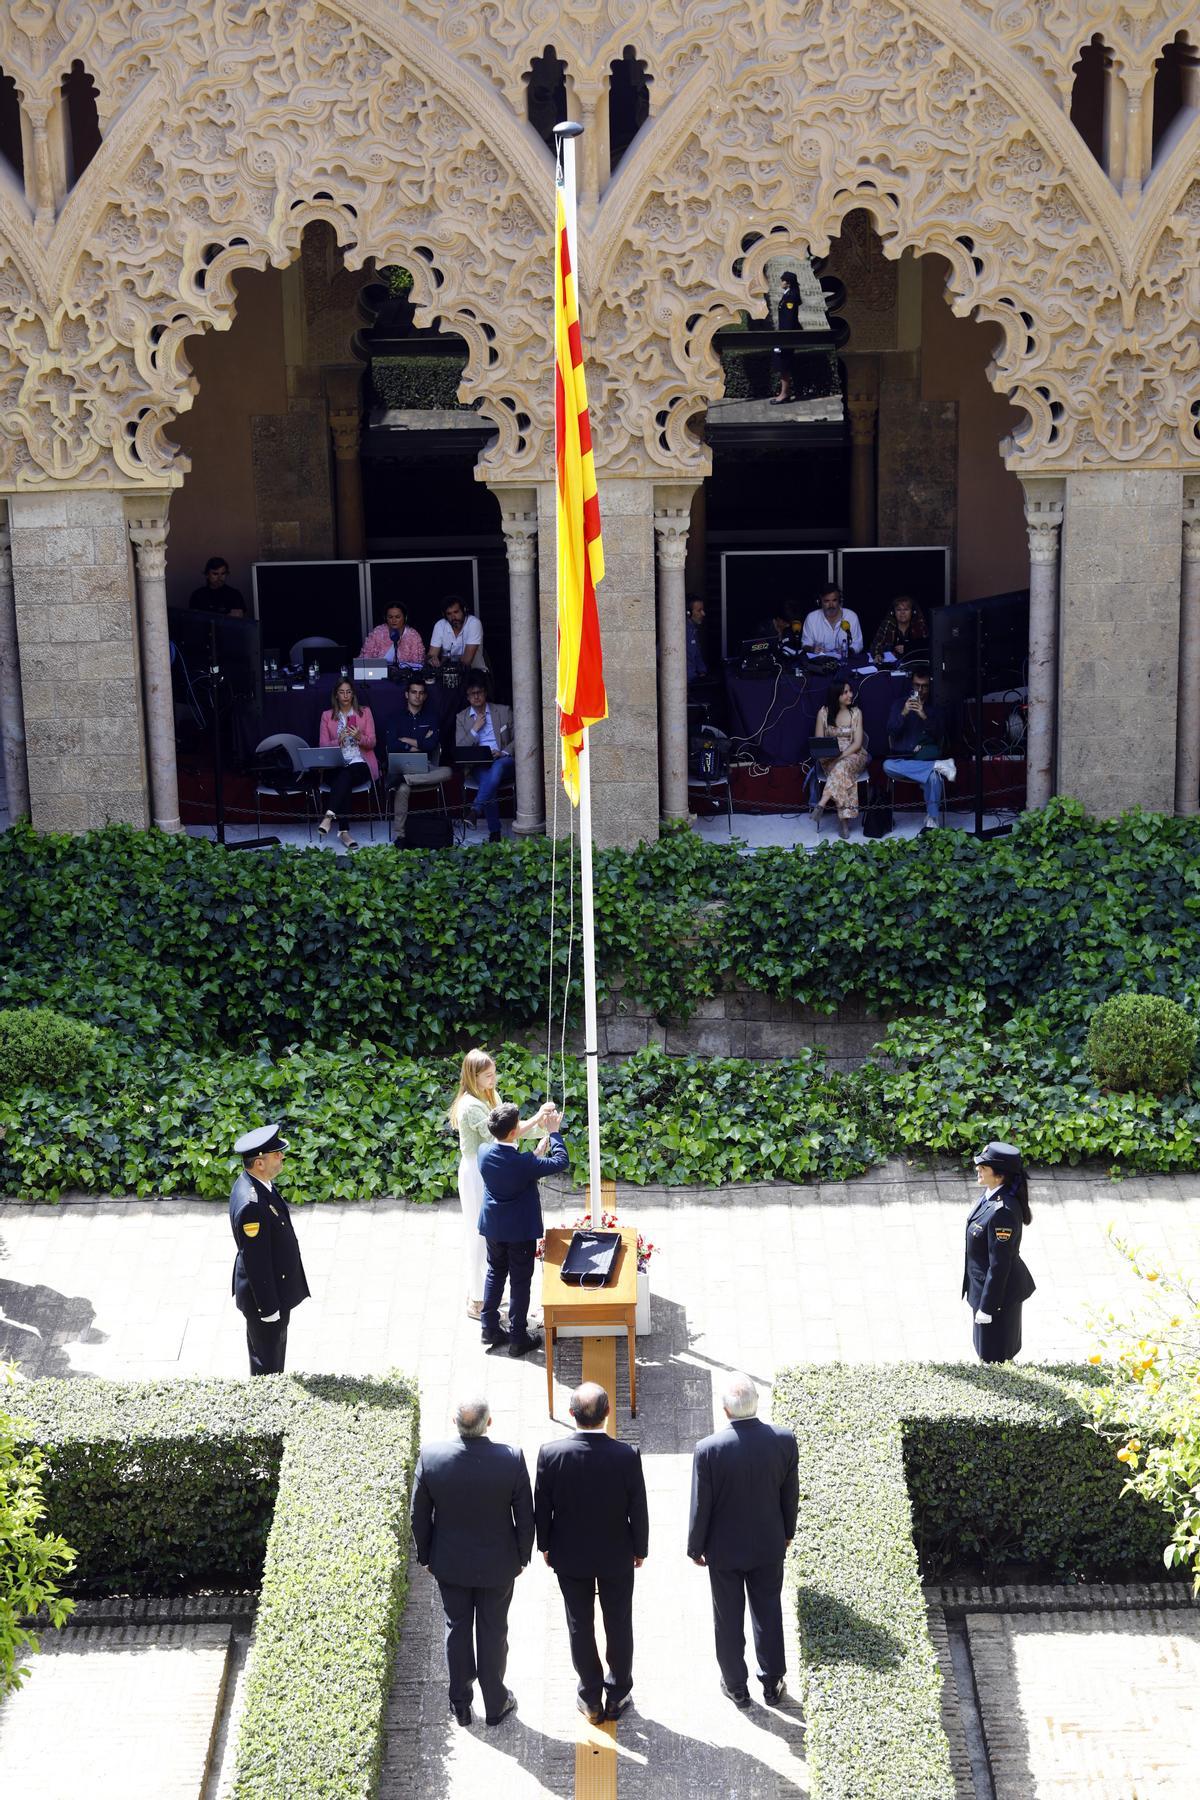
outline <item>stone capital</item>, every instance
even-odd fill
[[[358,460],[361,432],[361,416],[356,407],[352,410],[330,410],[329,415],[329,424],[333,439],[335,458],[345,461]]]
[[[656,538],[658,565],[661,570],[681,570],[685,567],[690,526],[690,509],[671,509],[655,510],[653,521]]]
[[[1183,502],[1182,528],[1183,526],[1182,551],[1183,562],[1191,563],[1200,562],[1200,492],[1185,492]]]
[[[538,530],[538,520],[536,511],[509,511],[502,513],[501,524],[505,540],[509,574],[530,575],[534,572]]]
[[[1031,565],[1052,565],[1058,562],[1060,554],[1060,531],[1063,523],[1065,485],[1061,479],[1026,478],[1022,484],[1024,491],[1024,508]]]
[[[136,570],[139,581],[165,579],[168,524],[166,495],[155,493],[127,499],[125,507],[127,529],[134,552]]]

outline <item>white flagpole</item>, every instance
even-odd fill
[[[584,1017],[589,1179],[589,1204],[593,1229],[599,1229],[602,1211],[598,1061],[598,1043],[590,769],[590,731],[585,728],[579,760],[580,799],[579,810],[584,968]],[[584,127],[571,121],[554,127],[559,150],[556,177],[562,189],[568,246],[575,284],[577,306],[582,314],[576,229],[575,141]]]

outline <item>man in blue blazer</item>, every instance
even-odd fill
[[[437,1578],[445,1614],[450,1706],[459,1725],[470,1726],[474,1680],[479,1679],[487,1725],[496,1726],[516,1705],[516,1698],[505,1685],[508,1613],[516,1577],[530,1561],[534,1538],[532,1497],[526,1463],[521,1449],[490,1441],[487,1434],[492,1421],[486,1399],[474,1398],[459,1403],[454,1417],[459,1439],[423,1447],[417,1466],[411,1505],[411,1526],[419,1563]]]
[[[639,1452],[605,1432],[610,1397],[597,1383],[585,1383],[571,1395],[570,1411],[577,1428],[573,1436],[544,1445],[539,1453],[535,1487],[535,1519],[538,1547],[556,1575],[564,1600],[572,1660],[578,1679],[578,1707],[594,1724],[617,1717],[631,1703],[632,1687],[634,1573],[648,1554],[648,1505]],[[605,1679],[595,1640],[594,1608],[598,1593],[605,1628],[608,1675]]]
[[[776,1706],[784,1694],[786,1666],[781,1605],[785,1552],[794,1535],[798,1506],[798,1451],[793,1432],[757,1420],[758,1391],[748,1375],[734,1374],[721,1396],[728,1426],[699,1442],[694,1452],[687,1554],[696,1564],[708,1567],[722,1692],[740,1708],[749,1706],[748,1675],[745,1659],[744,1612],[748,1600],[758,1667],[766,1704]]]
[[[477,1160],[485,1192],[477,1228],[486,1241],[488,1266],[481,1312],[482,1343],[490,1349],[507,1343],[509,1356],[519,1357],[540,1346],[541,1339],[527,1330],[529,1300],[537,1243],[544,1230],[538,1183],[547,1176],[568,1169],[570,1157],[560,1132],[561,1115],[553,1110],[545,1116],[551,1150],[544,1156],[521,1151],[518,1144],[519,1110],[513,1104],[492,1108],[487,1125],[494,1141],[480,1149]],[[499,1309],[507,1281],[509,1289],[509,1333],[500,1328]]]

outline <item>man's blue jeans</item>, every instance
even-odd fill
[[[491,765],[483,771],[476,791],[475,808],[484,814],[490,834],[499,834],[501,827],[499,805],[494,796],[501,785],[510,778],[515,767],[514,758],[509,755],[503,755],[494,759]]]
[[[941,775],[936,772],[933,759],[887,758],[882,765],[886,774],[913,782],[921,786],[924,792],[927,817],[940,820],[943,794],[943,783]]]

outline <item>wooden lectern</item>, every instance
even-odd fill
[[[628,1347],[631,1405],[631,1414],[637,1415],[636,1369],[637,1227],[617,1227],[621,1242],[611,1279],[603,1288],[587,1288],[564,1283],[560,1271],[574,1233],[570,1227],[549,1228],[545,1233],[542,1290],[542,1303],[549,1411],[553,1417],[553,1361],[556,1330],[570,1326],[579,1328],[586,1335],[592,1327],[624,1326]],[[617,1411],[613,1394],[612,1415]]]

